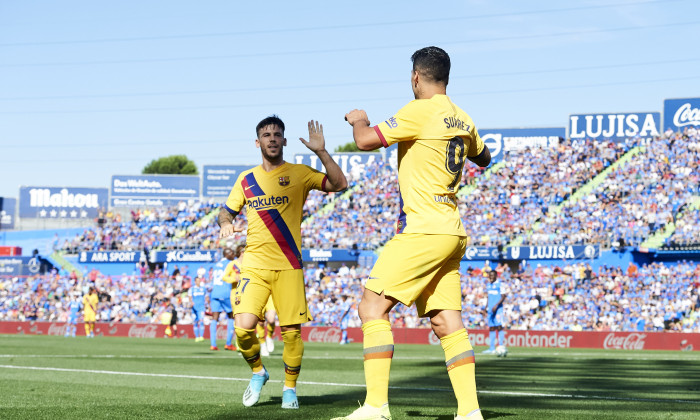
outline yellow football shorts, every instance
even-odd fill
[[[96,316],[95,312],[91,311],[89,312],[84,312],[83,317],[83,321],[86,322],[95,322],[96,320]]]
[[[436,235],[410,233],[395,235],[387,244],[373,267],[365,287],[378,294],[383,293],[410,307],[415,301],[418,314],[422,317],[432,310],[461,310],[461,290],[459,269],[461,259],[466,250],[467,238],[453,235]]]
[[[233,302],[234,308],[234,315],[240,313],[251,313],[264,320],[264,311],[271,297],[273,304],[273,308],[277,313],[280,325],[284,326],[304,323],[313,320],[309,312],[306,299],[303,273],[302,269],[278,270],[270,270],[245,267],[242,272],[239,283],[235,291]]]
[[[266,304],[263,311],[263,314],[265,314],[269,311],[276,311],[275,308],[274,303],[272,299],[272,295],[270,295]]]

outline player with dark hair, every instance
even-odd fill
[[[466,158],[484,168],[490,163],[491,157],[468,114],[455,105],[446,94],[450,68],[450,58],[443,49],[428,46],[412,54],[411,84],[415,99],[390,118],[372,127],[365,111],[356,109],[346,114],[346,119],[353,128],[354,140],[360,150],[372,150],[398,143],[398,173],[400,196],[397,233],[386,245],[370,274],[358,309],[364,336],[364,367],[367,390],[365,404],[343,419],[391,419],[388,402],[389,375],[394,346],[389,314],[398,302],[410,307],[415,301],[418,315],[430,318],[433,331],[440,340],[445,354],[447,370],[458,402],[457,419],[482,419],[476,395],[474,353],[461,317],[460,261],[466,250],[467,238],[460,216],[456,198]]]
[[[258,402],[262,388],[270,376],[261,361],[260,343],[256,334],[256,325],[264,317],[263,310],[271,295],[277,310],[284,345],[282,358],[285,368],[285,378],[282,399],[282,408],[297,409],[296,383],[300,370],[304,346],[301,337],[301,324],[312,320],[306,299],[301,259],[301,222],[303,206],[310,190],[339,191],[347,188],[347,181],[341,169],[326,150],[322,124],[312,121],[308,123],[309,141],[299,138],[303,144],[318,156],[327,171],[326,175],[307,166],[285,162],[283,158],[283,147],[288,143],[284,135],[285,126],[281,119],[274,115],[260,121],[256,127],[256,146],[261,150],[262,164],[240,174],[218,218],[221,239],[234,233],[233,219],[246,205],[248,222],[247,245],[240,281],[234,295],[235,330],[240,351],[253,372],[252,378],[243,396],[243,404],[250,407]]]

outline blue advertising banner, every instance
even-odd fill
[[[96,251],[92,252],[84,251],[79,253],[78,262],[83,263],[136,263],[140,261],[143,254],[143,251]]]
[[[99,209],[106,209],[108,204],[108,190],[104,188],[45,187],[20,187],[19,194],[19,216],[29,218],[93,218],[97,216]]]
[[[0,257],[0,275],[19,276],[31,276],[43,273],[52,267],[44,259],[37,257],[4,257]]]
[[[151,251],[150,258],[150,262],[155,263],[163,263],[161,262],[174,263],[186,262],[213,263],[217,262],[222,258],[220,252],[215,250],[172,250],[168,251]]]
[[[643,113],[578,114],[569,116],[569,136],[571,140],[583,140],[587,139],[606,140],[611,140],[617,142],[622,142],[629,139],[639,138],[642,140],[649,141],[660,134],[661,126],[661,118],[659,112],[645,112]]]
[[[501,257],[497,247],[475,246],[469,246],[466,250],[463,260],[473,261],[480,260],[497,260]]]
[[[381,153],[361,153],[332,153],[331,156],[338,164],[344,173],[348,174],[355,167],[361,165],[366,165],[375,161],[384,159]],[[296,164],[304,164],[314,169],[325,172],[325,169],[316,155],[312,153],[307,153],[303,154],[296,154],[294,159]]]
[[[504,152],[516,151],[520,151],[526,148],[550,148],[557,147],[560,141],[566,137],[566,129],[563,127],[546,127],[544,128],[522,128],[500,129],[479,129],[478,131],[480,136],[491,153],[492,161],[496,162],[502,160]]]
[[[505,248],[504,259],[513,260],[559,260],[564,259],[568,260],[575,259],[592,259],[600,257],[600,246],[596,245],[581,245],[577,246],[561,245],[553,245],[551,246],[531,246],[511,247]]]
[[[682,131],[684,128],[692,126],[700,129],[700,98],[688,98],[686,99],[666,99],[664,102],[664,130],[669,128],[675,131]]]
[[[254,167],[256,165],[204,165],[203,169],[202,194],[205,197],[227,197],[241,172],[245,171]]]
[[[330,261],[345,262],[358,262],[359,251],[344,249],[329,249],[325,250],[315,249],[302,249],[302,261],[313,261],[326,262]]]
[[[14,229],[15,225],[17,200],[14,198],[8,198],[0,197],[0,229],[6,230],[9,229]]]
[[[110,202],[113,207],[158,206],[173,205],[182,200],[199,199],[200,195],[200,177],[187,175],[113,175],[111,181]]]

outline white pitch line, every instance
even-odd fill
[[[7,369],[46,371],[115,375],[172,378],[196,379],[226,381],[246,382],[250,380],[249,378],[232,378],[208,376],[188,375],[166,374],[135,372],[59,368],[27,366],[0,365],[0,368]],[[624,401],[639,402],[672,403],[700,404],[700,400],[677,400],[602,396],[588,395],[539,393],[508,391],[502,391],[480,390],[477,393],[486,394],[520,396],[565,398],[572,399],[591,399]],[[365,388],[365,384],[353,384],[326,382],[297,381],[300,384],[309,385]],[[427,388],[390,386],[389,388],[399,390],[414,391],[454,392],[451,388]],[[279,380],[269,380],[269,382],[276,383],[282,383],[285,381]]]
[[[0,354],[0,359],[5,358],[82,358],[107,359],[111,358],[120,359],[211,359],[224,358],[224,356],[218,355],[93,355],[81,354],[59,355],[23,354]],[[680,355],[675,353],[668,355],[668,358],[660,357],[642,357],[630,356],[610,357],[610,353],[604,356],[613,360],[648,361],[670,360],[679,361],[700,361],[700,354],[685,353]],[[537,356],[537,357],[564,356],[571,360],[588,360],[592,358],[601,358],[600,354],[576,353],[519,353],[509,353],[509,357],[513,358]],[[357,356],[325,356],[305,355],[303,359],[310,360],[362,360],[362,356],[359,352]],[[394,355],[393,360],[419,360],[434,361],[439,360],[443,361],[445,357],[429,356],[425,357],[415,356],[398,356]],[[496,355],[481,355],[477,353],[477,358],[483,360],[496,357]],[[273,354],[269,356],[274,358],[281,357],[281,354]]]

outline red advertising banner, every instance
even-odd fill
[[[22,254],[22,249],[21,247],[13,246],[0,246],[0,256],[21,256]]]
[[[506,333],[506,347],[547,348],[585,348],[635,350],[671,350],[700,351],[700,333],[648,332],[584,332],[562,331],[531,331],[511,330]],[[106,336],[148,338],[165,337],[165,325],[153,324],[97,323],[95,330],[96,336]],[[0,334],[64,335],[66,324],[45,322],[19,322],[8,321],[0,323]],[[394,328],[393,332],[395,344],[426,344],[439,345],[440,341],[430,329]],[[308,342],[339,343],[341,338],[341,330],[336,327],[307,326],[302,328],[302,338]],[[468,332],[473,346],[484,346],[489,344],[489,330],[472,330]],[[194,338],[192,325],[178,325],[177,338]],[[360,328],[348,328],[348,339],[354,342],[362,342],[362,332]],[[226,339],[226,327],[220,325],[217,331],[217,338]],[[85,335],[81,323],[77,329],[78,335]],[[205,337],[210,330],[205,326]],[[276,333],[279,340],[279,328]]]

